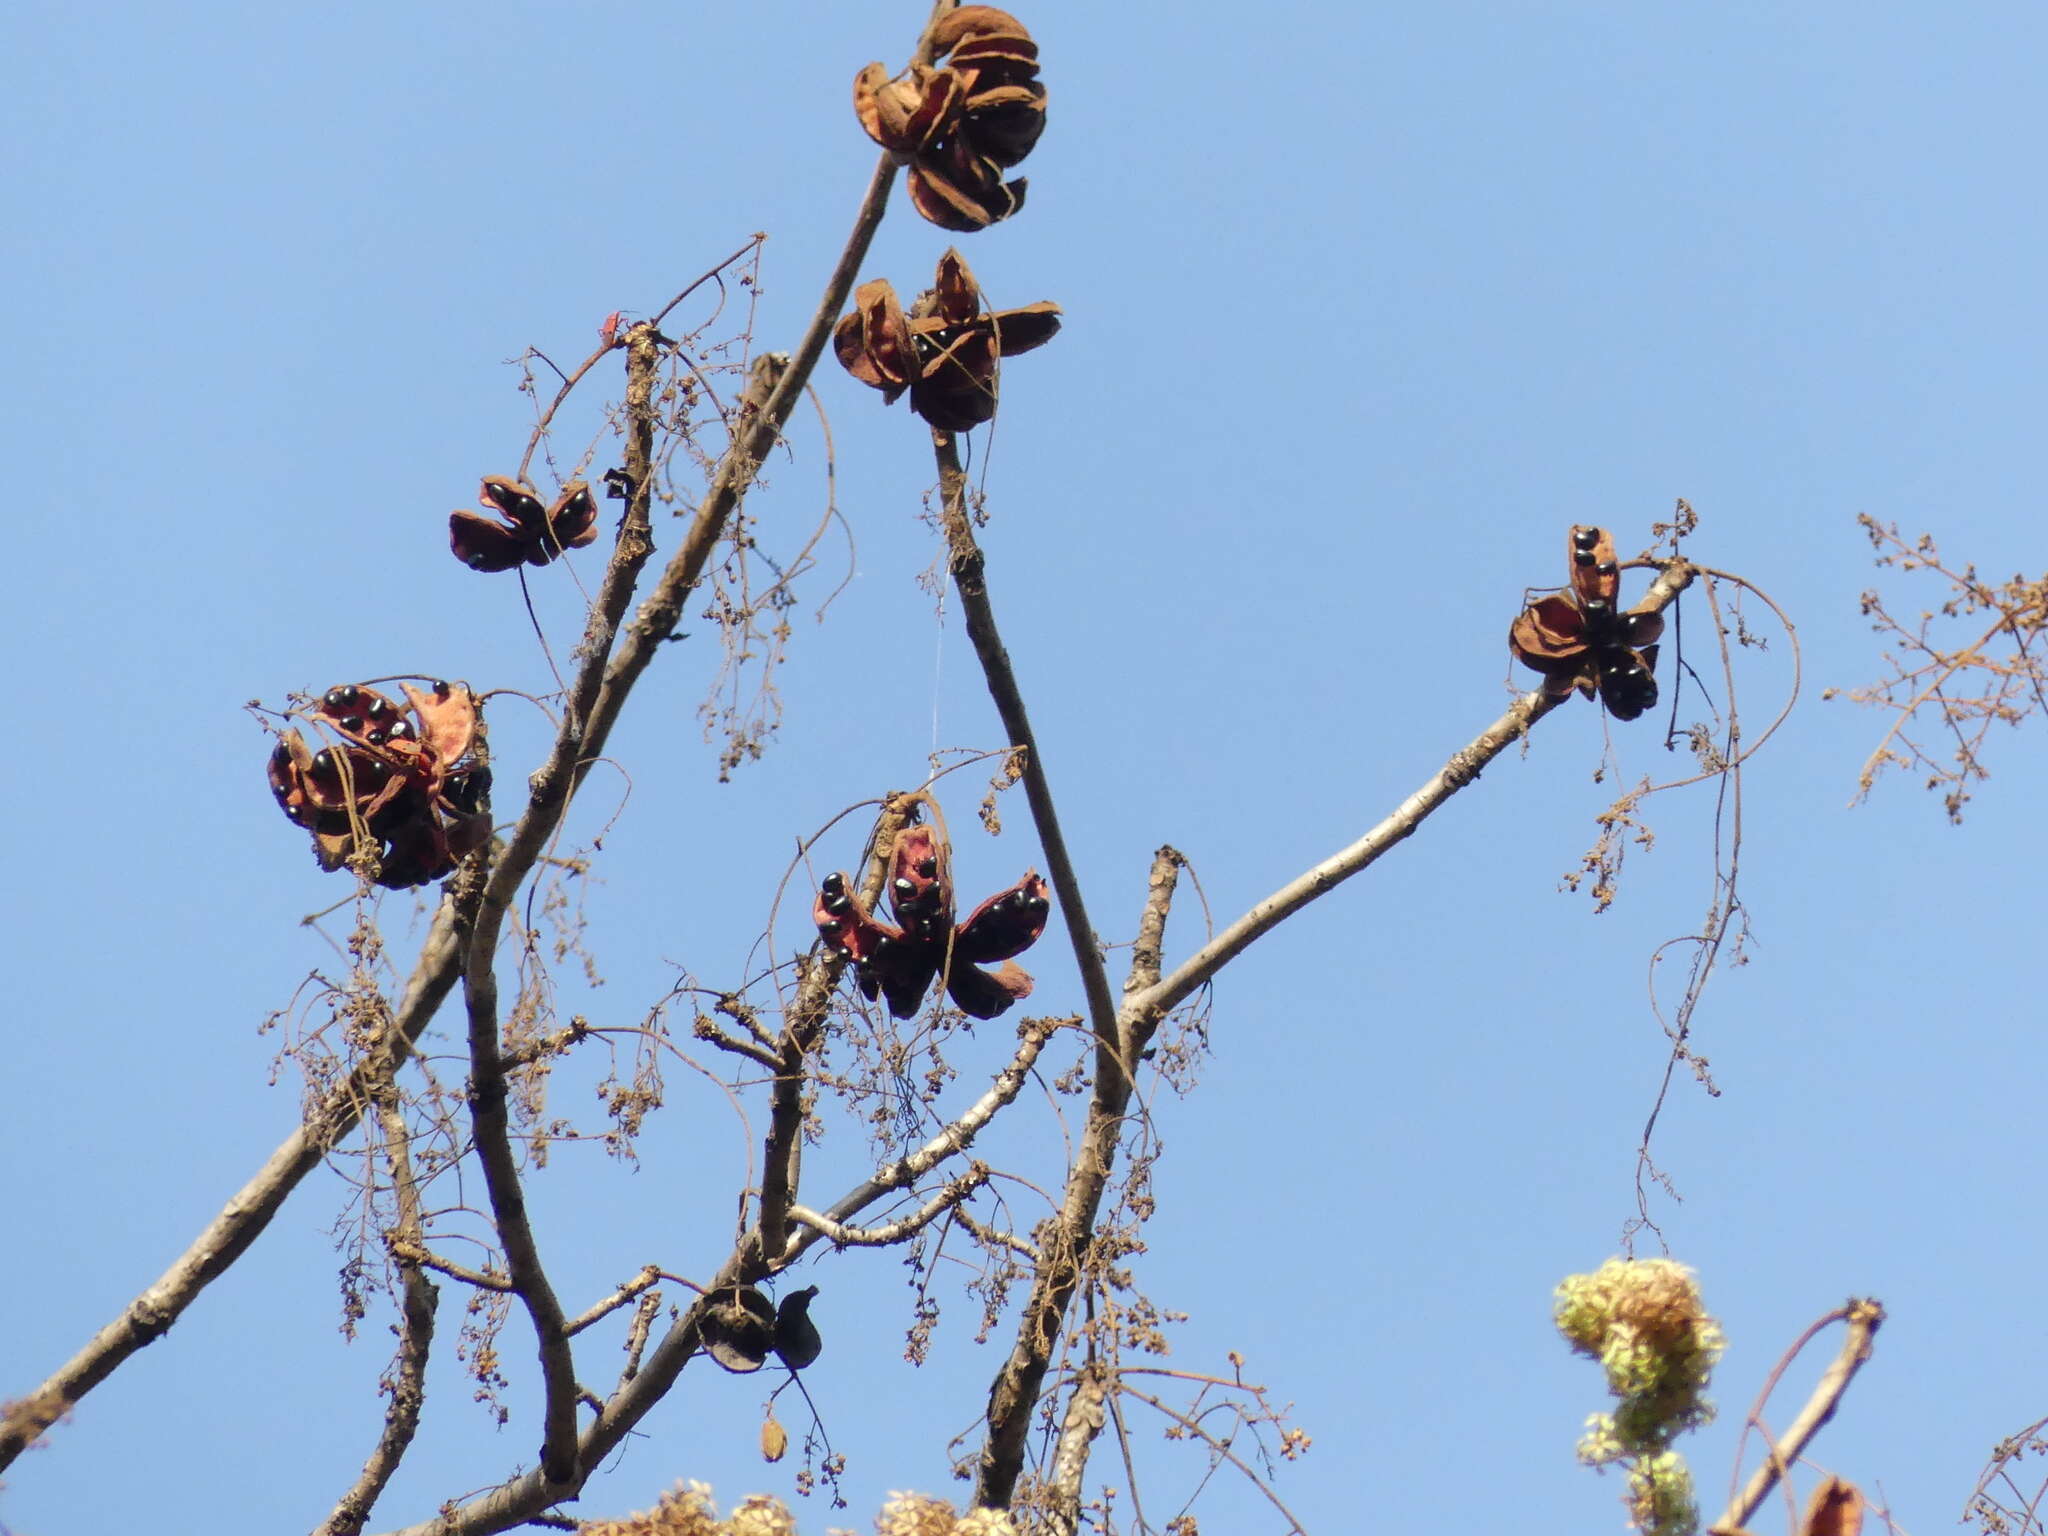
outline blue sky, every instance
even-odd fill
[[[1953,1521],[1991,1444],[2047,1410],[2032,1282],[2045,1257],[2027,1181],[2037,1122],[2039,736],[2010,735],[1960,830],[1906,779],[1846,808],[1881,720],[1818,694],[1880,670],[1856,597],[1874,578],[1856,514],[1932,531],[1990,575],[2035,567],[2044,320],[2039,8],[1449,4],[1378,11],[1279,3],[1256,10],[1029,10],[1052,99],[1023,214],[960,245],[995,303],[1059,302],[1063,333],[1008,369],[997,429],[976,434],[994,592],[1103,936],[1129,938],[1153,847],[1184,849],[1221,920],[1361,833],[1500,712],[1510,693],[1503,636],[1525,587],[1557,581],[1566,526],[1599,522],[1632,552],[1681,495],[1702,514],[1692,553],[1767,588],[1798,623],[1809,689],[1747,779],[1742,880],[1757,943],[1696,1018],[1722,1096],[1676,1091],[1657,1148],[1685,1200],[1657,1214],[1732,1339],[1694,1469],[1716,1508],[1743,1406],[1784,1343],[1851,1293],[1891,1308],[1876,1358],[1816,1453],[1924,1531]],[[583,357],[607,311],[648,312],[757,230],[767,232],[756,345],[788,347],[816,299],[874,160],[846,102],[858,66],[907,55],[922,7],[392,6],[25,9],[7,25],[19,78],[0,106],[14,216],[1,233],[17,703],[4,951],[15,1006],[0,1128],[17,1247],[0,1277],[0,1397],[29,1389],[156,1275],[296,1122],[259,1024],[333,950],[298,918],[343,896],[271,805],[245,700],[403,670],[539,691],[549,679],[515,590],[447,557],[444,514],[515,463],[532,416],[507,357]],[[1317,1440],[1278,1488],[1310,1530],[1420,1530],[1479,1500],[1536,1534],[1619,1527],[1618,1492],[1570,1459],[1601,1383],[1550,1331],[1551,1286],[1613,1253],[1665,1048],[1642,985],[1655,946],[1696,926],[1712,892],[1707,791],[1657,799],[1613,912],[1560,892],[1616,782],[1676,773],[1655,718],[1616,728],[1605,783],[1601,717],[1573,703],[1377,867],[1256,947],[1219,983],[1201,1089],[1157,1106],[1165,1153],[1140,1284],[1181,1312],[1173,1364],[1213,1372],[1235,1348]],[[587,899],[603,985],[575,1004],[626,1024],[687,972],[721,986],[743,975],[797,842],[851,802],[920,780],[932,748],[1001,744],[956,614],[917,585],[936,548],[918,513],[934,472],[923,432],[828,363],[816,376],[851,534],[800,591],[778,743],[722,786],[695,717],[715,656],[704,628],[661,660],[613,745],[633,780]],[[386,1318],[341,1342],[333,1232],[345,1182],[310,1179],[250,1256],[7,1476],[0,1516],[20,1536],[136,1526],[269,1535],[322,1519],[375,1435]],[[975,1420],[1001,1345],[974,1346],[975,1304],[953,1293],[932,1364],[901,1363],[911,1299],[891,1256],[848,1254],[809,1267],[828,1352],[807,1379],[849,1471],[850,1512],[801,1507],[805,1530],[865,1522],[888,1488],[948,1490],[944,1443]],[[679,1073],[636,1172],[563,1148],[533,1189],[569,1297],[594,1297],[650,1259],[695,1275],[722,1258],[745,1143],[717,1089]],[[759,1385],[695,1367],[585,1500],[589,1515],[642,1507],[677,1477],[788,1494],[752,1450]],[[532,1459],[531,1423],[498,1432],[448,1371],[378,1524],[404,1524]],[[807,412],[754,505],[770,548],[790,548],[823,507],[823,438]],[[963,888],[993,891],[1039,860],[1020,798],[998,843],[969,830],[975,789],[951,796]],[[947,242],[897,196],[864,271],[915,293]],[[533,584],[558,655],[575,642],[575,587],[555,568]],[[1060,1133],[1043,1104],[1004,1147],[1056,1181]],[[1048,1012],[1079,1005],[1057,934],[1029,958]],[[492,716],[505,783],[539,747],[532,715]],[[1742,676],[1757,726],[1783,697],[1783,643]],[[1262,1504],[1219,1482],[1205,1526],[1270,1529]],[[1147,1440],[1151,1501],[1200,1475],[1192,1457]],[[966,1091],[1002,1058],[1000,1025],[954,1050]],[[858,1178],[861,1135],[841,1128],[806,1172]],[[594,1116],[590,1073],[562,1074],[560,1112]],[[805,940],[803,901],[783,901],[777,948]],[[586,840],[619,808],[612,790],[571,822]],[[384,903],[393,943],[413,929],[403,895]]]

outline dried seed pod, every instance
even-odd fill
[[[699,1322],[704,1351],[722,1368],[735,1373],[749,1373],[761,1369],[773,1345],[776,1312],[766,1298],[752,1286],[726,1286],[709,1294]]]
[[[797,1290],[782,1298],[776,1310],[773,1346],[775,1352],[791,1370],[802,1370],[815,1362],[822,1350],[822,1339],[808,1312],[809,1305],[818,1293],[818,1288],[814,1285]]]

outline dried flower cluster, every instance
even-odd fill
[[[450,513],[450,544],[455,555],[473,570],[496,573],[524,564],[544,567],[567,549],[586,546],[596,538],[596,504],[588,485],[578,480],[563,488],[552,504],[543,504],[531,486],[507,476],[483,476],[479,496],[484,505],[500,514],[501,522],[465,509]]]
[[[296,727],[282,731],[269,759],[268,774],[273,793],[288,818],[311,833],[316,857],[324,871],[355,864],[386,888],[405,889],[447,875],[459,859],[488,840],[491,824],[487,803],[490,782],[479,705],[466,684],[436,681],[424,689],[401,683],[408,707],[402,709],[384,694],[361,684],[330,688],[303,717],[335,742],[313,749]]]
[[[949,1501],[935,1496],[898,1492],[892,1494],[876,1520],[877,1536],[1015,1536],[1016,1528],[1005,1511],[994,1509],[974,1509],[963,1515],[957,1513]]]
[[[1011,15],[992,6],[966,5],[949,12],[934,25],[931,41],[939,66],[916,64],[892,80],[881,63],[869,63],[855,78],[854,101],[857,116],[870,138],[909,162],[908,188],[913,203],[923,218],[948,230],[971,233],[1010,216],[1023,206],[1026,180],[1003,181],[1003,172],[1024,160],[1044,129],[1046,89],[1038,79],[1038,48],[1024,27]]]
[[[801,1370],[815,1362],[822,1350],[822,1340],[807,1311],[818,1290],[815,1285],[796,1290],[783,1298],[779,1306],[774,1306],[753,1286],[735,1285],[712,1292],[700,1323],[705,1352],[724,1369],[738,1374],[759,1371],[772,1351],[792,1370]]]
[[[692,1481],[665,1494],[654,1510],[617,1520],[584,1522],[577,1527],[578,1536],[796,1536],[797,1528],[793,1516],[779,1500],[761,1495],[750,1496],[736,1507],[728,1520],[719,1521],[709,1486]],[[944,1499],[911,1493],[893,1493],[876,1518],[876,1536],[1016,1536],[1016,1528],[1004,1511],[979,1508],[961,1516]]]
[[[1576,688],[1588,699],[1597,693],[1611,714],[1624,721],[1636,719],[1656,704],[1658,693],[1653,671],[1663,624],[1661,614],[1646,610],[1618,611],[1619,568],[1608,532],[1595,526],[1576,526],[1569,532],[1570,587],[1531,604],[1510,626],[1510,647],[1523,663],[1544,675],[1544,692],[1557,698]]]
[[[1056,334],[1060,324],[1058,307],[1047,301],[994,313],[982,312],[980,289],[959,252],[950,248],[939,260],[934,286],[904,310],[888,280],[872,280],[855,290],[855,308],[839,322],[834,334],[835,351],[842,365],[857,379],[884,392],[887,404],[909,391],[912,410],[937,429],[962,432],[991,420],[996,408],[998,359],[1034,349]]]
[[[1718,1322],[1706,1313],[1691,1270],[1673,1261],[1611,1259],[1595,1273],[1568,1277],[1557,1289],[1556,1324],[1575,1351],[1599,1360],[1619,1405],[1614,1412],[1591,1415],[1577,1451],[1580,1460],[1595,1466],[1628,1461],[1632,1521],[1649,1536],[1688,1536],[1698,1523],[1689,1469],[1671,1446],[1677,1435],[1711,1421],[1714,1411],[1704,1392],[1726,1343]]]
[[[980,904],[965,921],[956,924],[949,848],[942,830],[923,824],[899,832],[890,853],[887,896],[896,927],[872,917],[843,872],[826,877],[814,906],[814,917],[824,943],[854,961],[857,985],[868,999],[884,996],[893,1017],[915,1016],[935,980],[941,978],[954,1003],[973,1018],[995,1018],[1031,992],[1033,980],[1010,959],[1031,946],[1042,933],[1049,913],[1048,884],[1035,872]],[[993,973],[979,968],[1003,961]]]

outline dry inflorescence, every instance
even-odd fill
[[[1002,173],[1024,160],[1044,130],[1046,90],[1038,75],[1038,47],[1018,19],[992,6],[966,5],[949,12],[935,23],[930,40],[938,65],[916,63],[892,80],[881,63],[870,63],[855,77],[854,106],[863,128],[879,145],[909,161],[908,192],[920,216],[954,232],[975,232],[1012,215],[1023,205],[1027,182],[1022,178],[1005,182]]]
[[[912,410],[933,426],[948,431],[965,431],[989,421],[996,411],[998,359],[1029,351],[1049,341],[1060,327],[1059,308],[1049,301],[992,313],[982,311],[980,289],[959,252],[950,248],[939,261],[934,285],[904,310],[887,279],[870,280],[855,291],[855,307],[834,328],[834,349],[842,365],[858,380],[884,392],[886,404],[909,391]]]
[[[814,917],[824,943],[854,962],[857,985],[869,1000],[884,996],[894,1018],[915,1016],[936,979],[942,978],[954,1003],[974,1018],[995,1018],[1032,991],[1032,978],[1011,961],[1041,936],[1050,910],[1047,882],[1033,870],[1011,887],[982,902],[964,921],[955,923],[950,847],[941,824],[910,826],[896,836],[890,855],[887,894],[895,925],[874,918],[843,871],[827,876],[814,905]],[[992,973],[980,967],[1002,962]]]
[[[1609,533],[1594,526],[1575,526],[1568,537],[1571,587],[1533,602],[1510,626],[1510,648],[1524,664],[1543,674],[1545,694],[1562,698],[1575,687],[1588,699],[1597,693],[1612,716],[1628,722],[1656,705],[1658,692],[1653,673],[1663,622],[1659,612],[1644,610],[1618,611],[1619,567]]]
[[[653,1510],[619,1519],[585,1522],[576,1527],[579,1536],[798,1536],[795,1519],[781,1501],[766,1495],[751,1495],[735,1507],[729,1519],[719,1520],[709,1486],[695,1482],[680,1485],[663,1496]],[[876,1518],[876,1536],[1016,1536],[1016,1528],[1005,1511],[979,1508],[960,1515],[945,1499],[913,1493],[893,1493]]]
[[[434,681],[425,690],[402,682],[406,709],[372,687],[350,684],[329,689],[301,718],[337,740],[315,750],[296,727],[281,732],[267,764],[272,791],[287,818],[310,832],[320,868],[359,867],[386,888],[405,889],[450,874],[459,860],[489,839],[491,820],[487,803],[490,781],[480,709],[467,684]]]

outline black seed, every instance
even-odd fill
[[[451,684],[444,680],[434,680],[431,686],[433,691],[437,697],[447,697],[451,691]]]
[[[847,895],[842,891],[836,894],[828,892],[824,896],[822,903],[826,911],[837,916],[845,916],[850,910],[852,904]]]
[[[341,719],[338,723],[343,731],[353,734],[360,734],[364,728],[364,723],[360,717],[350,716]]]
[[[352,685],[344,685],[330,689],[324,697],[323,704],[330,709],[345,709],[353,706],[360,697],[360,690]]]
[[[332,749],[323,748],[313,756],[311,767],[315,772],[331,772],[335,766],[335,755]]]
[[[906,877],[899,877],[893,883],[896,890],[907,896],[915,892],[917,888],[916,883]]]
[[[382,729],[369,731],[365,738],[372,746],[382,746],[388,738],[388,733]]]
[[[1574,562],[1581,567],[1594,564],[1595,556],[1593,551],[1588,549],[1581,549],[1574,552]]]
[[[391,739],[412,739],[415,733],[409,721],[401,718],[390,727],[388,734]]]
[[[1600,562],[1596,567],[1596,572],[1603,576],[1610,576],[1618,573],[1618,564],[1613,561]]]
[[[1576,529],[1572,536],[1575,547],[1584,550],[1590,550],[1598,544],[1598,528],[1588,526]]]
[[[935,857],[928,857],[920,862],[916,867],[916,871],[919,876],[927,880],[934,879],[937,873],[937,862]]]
[[[375,720],[380,719],[391,713],[391,706],[387,700],[379,697],[371,700],[368,705],[365,712],[369,719]]]
[[[821,884],[821,889],[827,897],[836,897],[843,896],[845,890],[843,876],[837,872],[827,876]]]

